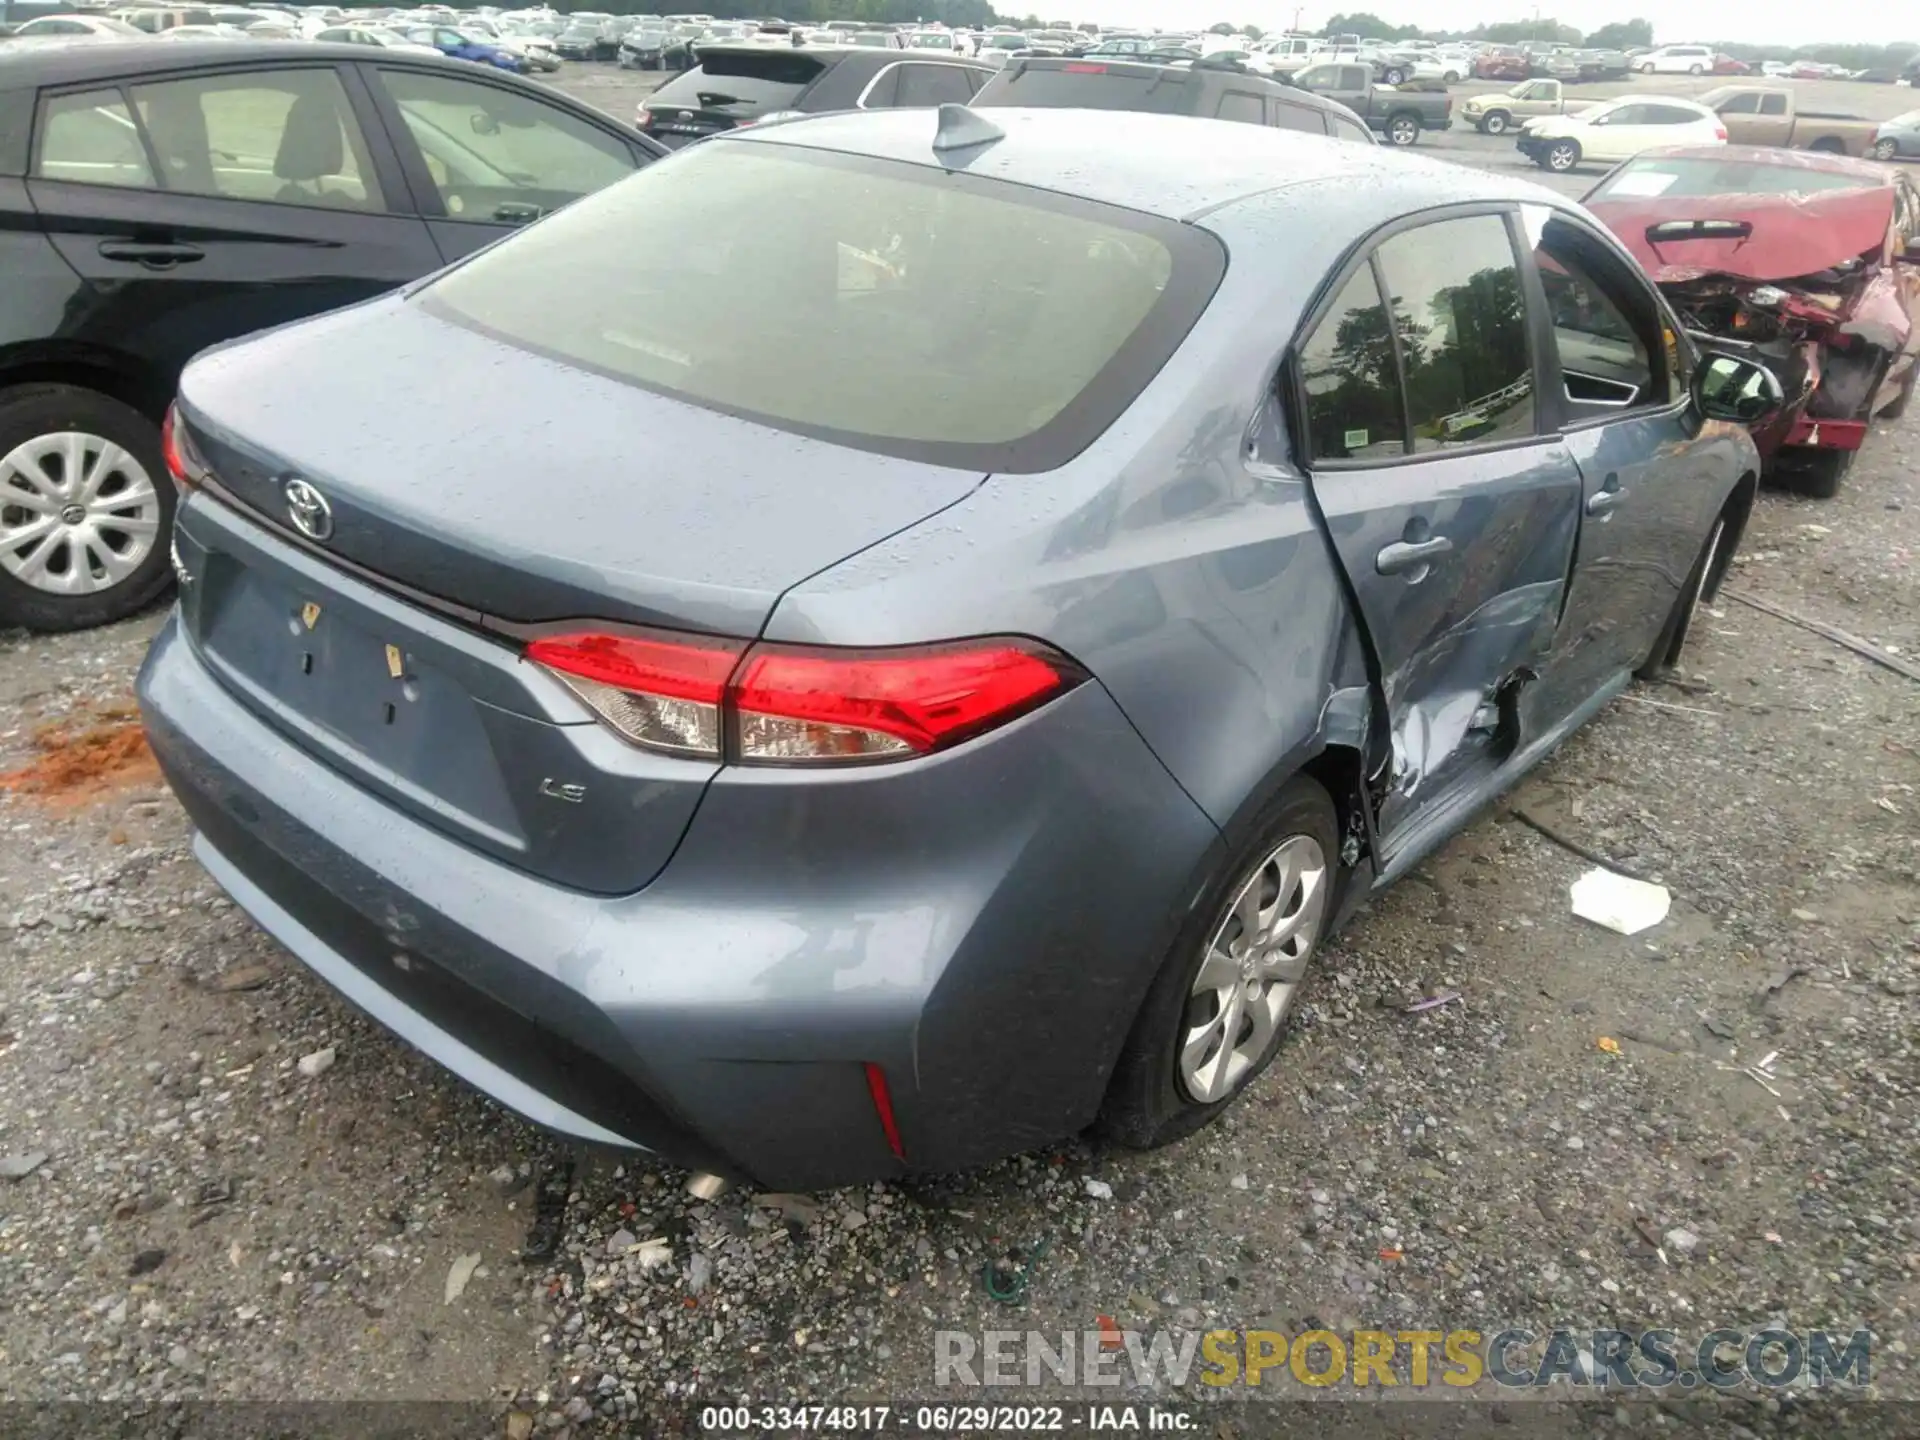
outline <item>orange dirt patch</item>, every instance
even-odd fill
[[[96,713],[83,726],[59,721],[42,727],[31,737],[36,756],[26,765],[0,774],[0,790],[21,794],[60,808],[76,808],[97,802],[114,792],[159,781],[160,772],[131,706],[115,706]]]

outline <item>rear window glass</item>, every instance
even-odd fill
[[[656,89],[646,103],[653,109],[676,107],[707,110],[743,108],[756,111],[785,108],[827,68],[818,58],[793,52],[792,48],[744,54],[706,54],[699,65]]]
[[[998,105],[1028,107],[1121,110],[1168,114],[1186,114],[1188,74],[1168,68],[1147,73],[1137,70],[1117,71],[1095,62],[1056,68],[1014,67],[991,78],[974,100],[975,107]]]
[[[526,348],[715,409],[871,450],[975,468],[1033,472],[1062,464],[1114,420],[1171,354],[1211,296],[1225,263],[1219,242],[1198,228],[971,175],[767,143],[721,142],[691,149],[566,209],[454,270],[421,293],[429,310]]]
[[[1588,197],[1587,201],[1642,199],[1661,197],[1684,198],[1747,194],[1808,194],[1839,190],[1871,188],[1871,183],[1859,176],[1832,172],[1794,164],[1777,165],[1727,160],[1670,158],[1632,161],[1602,182]]]

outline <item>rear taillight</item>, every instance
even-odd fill
[[[653,123],[653,115],[648,107],[642,105],[637,108],[636,117],[636,127],[642,130],[650,128]]]
[[[1035,641],[997,638],[895,650],[859,651],[710,640],[660,632],[570,634],[545,637],[530,644],[526,657],[551,670],[620,736],[645,749],[753,764],[857,763],[903,759],[949,747],[1011,721],[1080,683],[1086,676],[1066,658]]]
[[[1095,63],[1070,63],[1062,67],[1065,73],[1080,74],[1108,74],[1106,65]]]
[[[196,488],[204,476],[205,468],[179,420],[177,405],[170,405],[164,418],[161,430],[161,448],[165,465],[177,488],[183,491]]]
[[[1729,138],[1729,133],[1723,125],[1716,126],[1716,137],[1719,141],[1726,142]]]
[[[635,634],[593,634],[562,635],[535,640],[526,655],[555,673],[619,735],[645,748],[679,754],[718,758],[721,752],[721,714],[727,679],[739,662],[744,645]]]

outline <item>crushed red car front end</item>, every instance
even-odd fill
[[[1915,349],[1910,280],[1896,263],[1892,247],[1895,190],[1884,183],[1804,194],[1750,194],[1590,200],[1589,207],[1627,247],[1666,296],[1687,329],[1766,364],[1780,380],[1788,404],[1753,434],[1763,460],[1792,458],[1780,452],[1804,449],[1858,450],[1870,421],[1905,385]]]

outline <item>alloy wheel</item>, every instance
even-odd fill
[[[1563,173],[1571,171],[1577,162],[1577,151],[1569,144],[1561,144],[1551,148],[1548,153],[1548,164],[1553,171]]]
[[[1418,132],[1417,126],[1411,121],[1403,118],[1391,123],[1388,133],[1390,141],[1397,146],[1407,146],[1413,144],[1417,138]]]
[[[1206,1105],[1225,1099],[1261,1063],[1294,999],[1323,926],[1331,881],[1325,853],[1313,836],[1295,834],[1285,839],[1258,864],[1235,894],[1210,939],[1188,999],[1177,1064],[1180,1086],[1192,1100]]]
[[[1897,146],[1895,142],[1889,139],[1881,139],[1874,144],[1871,151],[1872,158],[1881,161],[1889,161],[1895,158],[1897,151]]]
[[[115,587],[135,573],[157,544],[163,512],[150,475],[132,454],[108,439],[82,431],[63,431],[34,436],[0,458],[0,569],[29,587],[55,595],[90,595]]]

